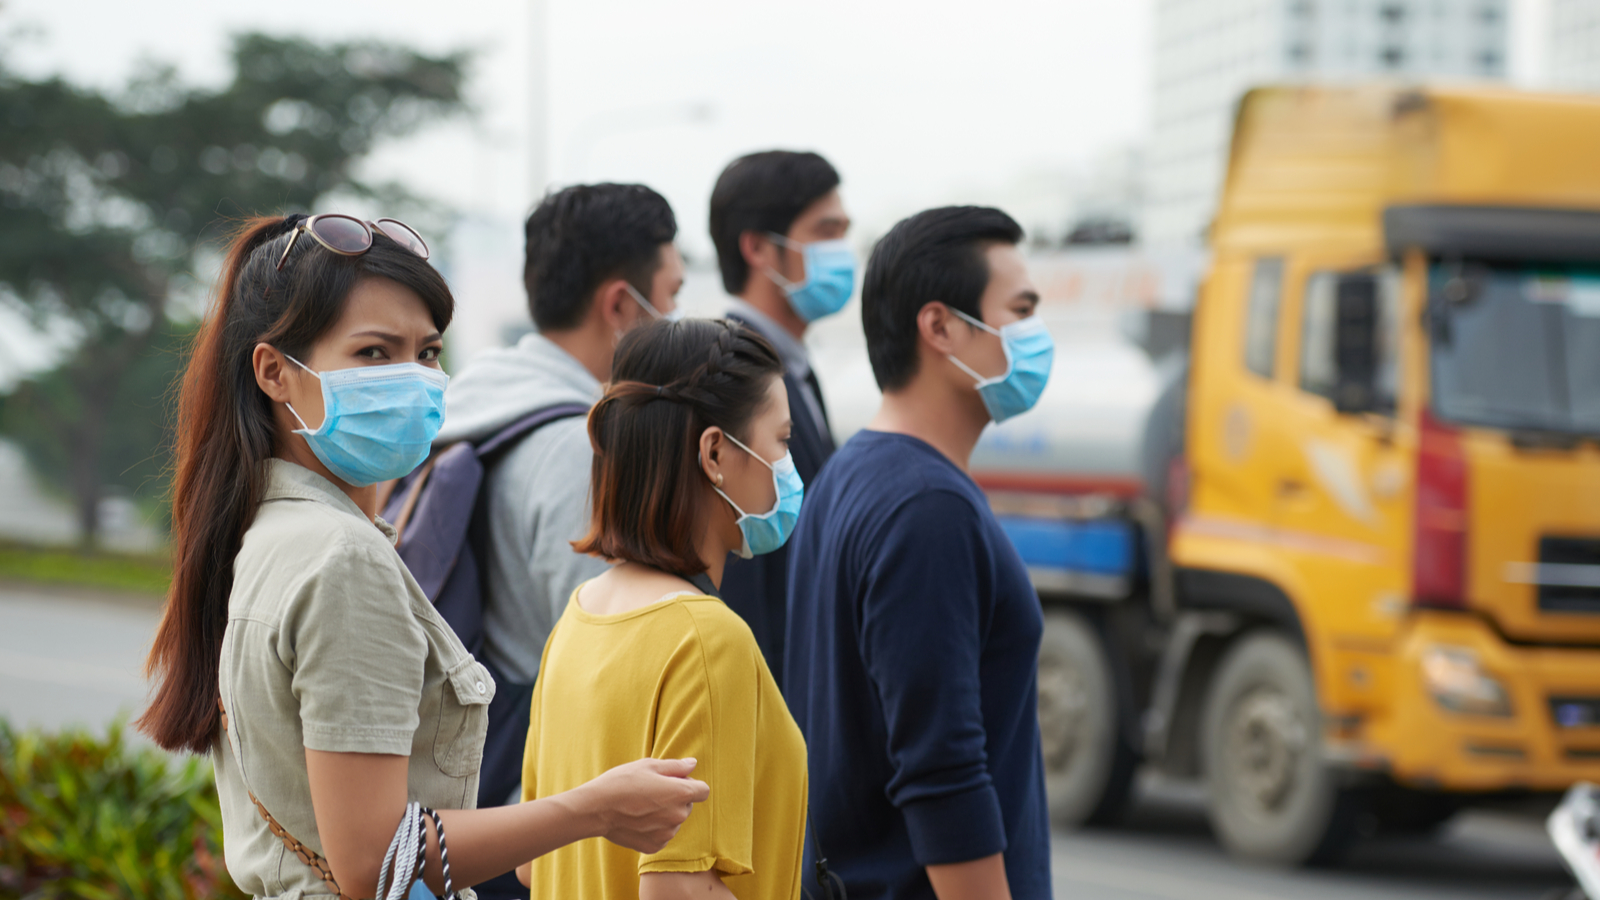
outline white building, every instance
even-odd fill
[[[1600,0],[1549,0],[1549,33],[1547,77],[1551,87],[1570,89],[1591,90],[1600,89]]]
[[[1507,77],[1510,0],[1156,0],[1153,116],[1142,229],[1146,241],[1155,245],[1196,244],[1210,220],[1224,172],[1235,106],[1244,89],[1257,84],[1288,81],[1337,81],[1382,78],[1503,79]],[[1600,19],[1600,0],[1555,0],[1557,6],[1584,7],[1591,23]],[[1600,74],[1600,49],[1589,50],[1590,70]],[[1591,26],[1588,46],[1595,48],[1600,32]]]

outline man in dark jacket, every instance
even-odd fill
[[[773,345],[786,367],[784,380],[793,421],[790,449],[800,478],[809,485],[835,448],[820,388],[802,339],[810,322],[841,310],[854,290],[855,257],[845,240],[850,224],[839,194],[840,177],[832,165],[816,153],[775,150],[751,154],[735,160],[721,174],[712,193],[709,221],[724,286],[732,300],[727,315],[755,329]],[[748,560],[730,559],[721,588],[724,601],[748,622],[775,679],[782,683],[786,612],[787,548]]]

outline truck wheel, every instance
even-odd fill
[[[1357,796],[1340,790],[1321,752],[1321,723],[1312,676],[1303,650],[1281,634],[1260,631],[1244,636],[1229,649],[1211,686],[1204,715],[1203,745],[1210,796],[1209,811],[1213,828],[1224,847],[1235,856],[1282,865],[1335,862],[1356,836]]]
[[[1048,801],[1053,822],[1069,827],[1110,822],[1122,812],[1130,795],[1137,758],[1120,733],[1115,682],[1106,653],[1094,628],[1078,613],[1063,609],[1046,609],[1038,672],[1038,710]]]

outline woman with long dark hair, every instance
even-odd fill
[[[745,900],[794,900],[799,894],[807,790],[806,747],[748,626],[714,595],[730,552],[748,557],[781,547],[795,523],[804,490],[787,448],[791,425],[781,361],[764,339],[734,322],[691,319],[636,328],[617,345],[612,382],[588,419],[593,449],[591,531],[575,547],[616,564],[576,590],[547,642],[535,691],[523,781],[525,798],[565,790],[634,755],[695,757],[711,791],[673,840],[657,852],[641,853],[593,841],[564,847],[517,870],[536,896],[609,900],[736,897]]]
[[[395,552],[393,529],[377,517],[376,483],[403,475],[425,458],[443,417],[442,334],[453,314],[453,298],[416,232],[395,221],[328,215],[257,218],[244,223],[229,249],[212,308],[196,340],[180,392],[174,507],[174,580],[148,665],[160,684],[139,726],[165,749],[212,753],[221,801],[228,869],[239,887],[259,898],[282,895],[372,897],[383,880],[387,897],[406,896],[416,870],[434,894],[485,880],[567,843],[598,835],[643,852],[661,848],[706,789],[688,776],[694,760],[639,760],[535,803],[473,811],[492,680],[434,610]]]

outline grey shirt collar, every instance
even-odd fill
[[[789,374],[803,381],[811,371],[808,353],[803,343],[797,339],[769,316],[741,298],[735,296],[729,298],[730,311],[747,322],[774,347]]]

